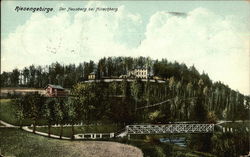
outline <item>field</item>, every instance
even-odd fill
[[[22,131],[18,129],[12,129],[2,128],[0,131],[0,139],[1,143],[0,148],[3,155],[15,156],[20,157],[60,157],[100,157],[98,156],[107,157],[142,157],[142,152],[138,148],[127,145],[121,144],[114,142],[92,141],[72,141],[51,139],[46,137],[36,135]]]

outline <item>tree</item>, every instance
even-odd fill
[[[27,103],[30,108],[28,113],[28,117],[32,119],[33,121],[33,131],[35,134],[36,128],[36,127],[38,120],[42,118],[43,114],[43,106],[45,101],[44,97],[36,92],[36,93],[28,95],[26,103]]]
[[[36,74],[36,70],[34,65],[30,65],[32,66],[29,66],[29,75],[30,73],[29,77],[29,81],[27,82],[29,82],[28,86],[31,87],[35,87],[35,80]]]
[[[193,116],[193,120],[201,122],[203,122],[207,121],[207,114],[208,114],[206,106],[204,104],[204,96],[201,94],[199,94],[197,98],[196,104],[194,106]]]
[[[48,129],[48,135],[50,138],[51,131],[51,127],[52,123],[55,123],[56,117],[56,113],[55,109],[56,99],[54,98],[48,98],[45,103],[44,114],[46,121],[47,119]]]
[[[149,118],[152,123],[156,123],[160,121],[161,121],[161,120],[163,117],[164,115],[160,112],[162,111],[157,110],[153,112],[152,111],[149,115]]]
[[[169,87],[172,92],[172,98],[175,94],[175,78],[173,77],[172,76],[169,80]]]
[[[193,86],[191,82],[190,81],[187,85],[186,89],[188,93],[188,97],[191,97],[192,95]]]
[[[4,72],[1,74],[0,75],[0,81],[1,87],[6,87],[10,86],[10,73]]]
[[[14,105],[17,107],[16,112],[16,116],[18,120],[20,128],[22,128],[23,122],[23,121],[25,117],[24,107],[25,103],[23,98],[19,98],[14,100]]]
[[[19,83],[19,79],[20,73],[18,69],[14,69],[12,72],[10,77],[11,83],[12,86],[17,87]]]
[[[142,94],[142,90],[141,81],[140,83],[139,79],[136,79],[132,82],[131,87],[131,94],[133,97],[135,101],[135,110],[136,112],[138,102],[140,97]]]
[[[24,80],[24,84],[27,85],[29,78],[29,70],[26,66],[23,71]]]
[[[76,109],[77,111],[76,104],[77,102],[75,98],[73,97],[69,97],[65,104],[65,105],[67,109],[67,113],[68,121],[71,125],[72,130],[71,139],[74,139],[74,125],[77,121],[77,114]]]
[[[67,115],[65,109],[65,98],[57,98],[57,100],[55,104],[55,120],[57,124],[60,124],[60,138],[62,138],[63,132],[63,125],[64,125],[67,118]]]
[[[97,87],[95,83],[79,83],[75,85],[72,90],[72,94],[74,95],[74,99],[78,102],[76,104],[78,109],[77,116],[78,119],[81,120],[83,119],[87,121],[90,121],[91,117],[91,109],[92,111],[95,107],[95,104],[97,104],[96,93]]]

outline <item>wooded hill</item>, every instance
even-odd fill
[[[226,85],[220,82],[212,82],[208,75],[204,73],[200,74],[194,66],[188,67],[184,64],[170,62],[166,59],[158,60],[153,60],[150,58],[140,57],[136,58],[128,57],[109,57],[100,59],[97,64],[92,61],[82,63],[77,66],[75,64],[65,65],[58,63],[54,63],[48,66],[36,66],[32,65],[21,70],[15,69],[11,72],[3,72],[1,75],[1,87],[17,87],[19,86],[40,88],[44,87],[48,84],[58,84],[68,88],[72,88],[72,94],[78,97],[86,97],[87,102],[83,102],[85,113],[101,113],[96,116],[86,115],[86,120],[105,117],[112,115],[111,119],[120,122],[124,120],[129,123],[135,121],[165,122],[168,121],[184,121],[182,120],[212,121],[217,118],[222,119],[229,119],[233,120],[240,119],[249,119],[248,115],[250,106],[250,97],[242,94],[237,91],[231,89]],[[132,83],[125,80],[121,82],[103,83],[79,83],[87,78],[88,74],[95,71],[98,78],[119,76],[126,74],[130,70],[134,68],[144,68],[147,67],[151,75],[159,77],[167,81],[164,83],[143,82],[139,79],[135,79]],[[137,108],[168,100],[170,101],[156,107],[146,108],[139,110],[135,110]],[[20,79],[22,74],[23,80]],[[83,90],[86,91],[84,96]],[[93,97],[88,96],[91,94]]]

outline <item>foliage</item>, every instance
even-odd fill
[[[213,111],[209,111],[211,112],[208,112],[207,118],[207,122],[210,123],[216,124],[218,119],[214,112]]]
[[[249,146],[249,140],[250,142],[249,134],[247,133],[239,133],[241,134],[233,133],[217,133],[213,135],[212,140],[212,146],[213,144],[212,152],[217,155],[223,157],[230,157],[239,156],[244,154],[248,154]]]
[[[220,119],[234,120],[241,119],[247,120],[250,107],[250,97],[242,94],[229,88],[228,86],[220,82],[213,82],[206,73],[199,73],[197,69],[193,66],[187,67],[185,64],[176,62],[171,62],[166,59],[158,60],[154,60],[148,57],[139,57],[135,58],[129,57],[102,57],[96,64],[92,61],[80,63],[79,65],[71,64],[67,65],[63,65],[57,62],[46,66],[36,66],[32,65],[23,69],[15,69],[11,72],[2,72],[0,75],[1,83],[1,87],[14,87],[18,86],[42,88],[49,84],[59,84],[67,88],[72,88],[75,84],[88,78],[88,74],[94,71],[97,73],[97,78],[100,79],[107,77],[117,78],[121,75],[126,75],[132,68],[143,68],[147,67],[149,71],[150,77],[157,76],[165,80],[167,84],[161,85],[155,85],[152,83],[143,83],[138,80],[129,85],[124,82],[122,84],[113,82],[110,88],[106,87],[110,85],[100,86],[91,85],[92,94],[95,89],[100,91],[105,88],[109,90],[105,94],[107,95],[91,95],[94,96],[107,96],[114,91],[113,95],[125,95],[126,100],[122,102],[126,104],[126,108],[134,107],[135,108],[146,104],[147,105],[160,101],[164,99],[178,97],[178,99],[197,97],[201,92],[203,96],[202,104],[204,104],[202,108],[207,110],[209,112],[214,112],[217,118]],[[170,118],[169,113],[166,115],[169,120],[191,120],[191,114],[192,108],[196,105],[193,100],[187,101],[168,104],[171,106],[172,114]],[[101,98],[97,98],[95,101],[91,100],[91,102],[97,103],[96,101]],[[89,104],[90,108],[96,106],[92,104]],[[22,74],[23,76],[21,81],[19,76]],[[131,97],[135,102],[131,104]],[[106,100],[106,105],[109,105]]]
[[[18,109],[11,100],[12,99],[0,99],[0,119],[9,123],[13,124],[18,125],[20,121],[19,122],[19,118],[16,117],[16,113],[18,110]]]
[[[123,128],[122,126],[113,124],[100,124],[98,125],[90,125],[78,126],[74,126],[74,134],[89,133],[106,133],[115,132]],[[72,135],[72,127],[70,126],[64,126],[62,136],[67,137],[71,137]],[[57,135],[60,136],[61,134],[61,127],[51,127],[51,134]],[[37,131],[43,132],[47,133],[48,131],[48,127],[37,127]]]
[[[177,121],[198,121],[201,123],[215,123],[217,119],[228,120],[248,120],[250,108],[250,96],[246,96],[237,91],[233,90],[226,85],[220,82],[212,82],[206,73],[200,74],[194,66],[188,67],[184,64],[180,64],[177,62],[170,62],[166,59],[158,60],[142,57],[135,58],[127,57],[104,57],[96,63],[92,61],[81,63],[78,65],[73,64],[67,65],[63,65],[56,63],[44,67],[32,65],[21,70],[15,69],[11,72],[2,72],[0,76],[1,82],[1,87],[21,86],[41,88],[49,83],[54,84],[58,84],[71,89],[70,98],[54,99],[45,98],[38,94],[30,94],[20,97],[11,103],[1,102],[0,115],[1,119],[19,125],[34,124],[34,130],[36,125],[41,123],[41,119],[45,119],[47,125],[58,124],[62,125],[68,123],[72,124],[72,138],[75,130],[74,125],[78,123],[84,123],[88,124],[101,119],[108,123],[118,123],[122,125],[145,122],[156,123],[165,123]],[[236,144],[242,145],[234,136],[217,135],[213,137],[209,136],[195,135],[191,137],[190,147],[197,150],[208,152],[212,150],[218,154],[217,150],[222,150],[219,146],[214,147],[210,145],[215,141],[219,142],[223,139],[228,142],[221,144],[226,151],[237,154]],[[88,79],[88,74],[95,71],[98,79],[109,78],[117,78],[121,75],[124,75],[134,68],[148,68],[151,80],[147,80],[135,79],[131,82],[125,79],[120,82],[100,82],[86,83],[81,81]],[[153,154],[163,152],[162,148],[155,147],[145,149]],[[152,81],[153,75],[164,80],[164,83],[160,83],[159,80]],[[230,150],[227,147],[228,143],[232,144],[234,148]],[[159,103],[160,102],[166,102],[152,107],[148,106]],[[18,79],[21,73],[23,76],[23,80]],[[61,136],[63,128],[61,127]],[[227,155],[227,152],[221,155]]]
[[[212,147],[211,143],[211,139],[212,135],[210,134],[193,134],[191,137],[191,138],[189,142],[189,144],[188,144],[191,149],[203,152],[210,152]]]

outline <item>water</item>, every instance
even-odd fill
[[[171,140],[168,138],[162,138],[158,139],[161,141],[159,142],[166,143],[170,143],[175,144],[182,147],[186,147],[187,146],[186,142],[186,138],[184,137],[180,137],[178,138],[171,138]]]

